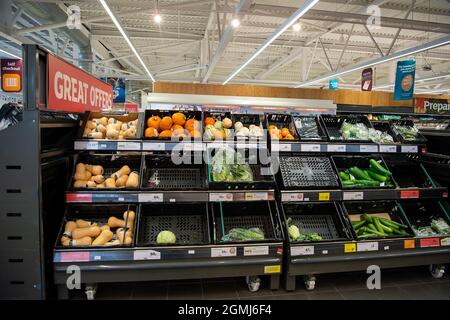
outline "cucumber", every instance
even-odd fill
[[[377,234],[369,233],[365,233],[367,234],[359,235],[358,238],[360,239],[369,238],[378,237],[378,235]]]
[[[366,173],[362,170],[357,167],[351,167],[349,170],[350,174],[352,174],[355,178],[357,180],[371,180],[371,178],[366,175]]]
[[[378,181],[377,180],[370,176],[369,171],[370,170],[363,170],[363,171],[365,174],[369,179],[368,180],[374,181]]]
[[[384,236],[388,236],[387,235],[384,231],[382,227],[378,217],[374,217],[373,219],[376,229],[377,227],[378,232]]]
[[[353,183],[354,180],[343,180],[342,183],[342,185],[351,186],[355,185],[354,181]]]
[[[369,175],[370,176],[375,180],[382,182],[385,182],[387,179],[387,177],[377,173],[373,171],[371,170],[373,169],[370,169],[367,171]]]
[[[383,218],[380,218],[380,219],[383,223],[384,224],[389,227],[393,227],[402,229],[406,229],[409,227],[405,225],[395,222],[395,221]]]
[[[356,222],[358,223],[353,224],[353,228],[356,229],[358,229],[362,227],[366,224],[366,221],[365,220],[361,220],[361,221]]]
[[[368,226],[368,230],[369,229],[373,231],[378,231],[373,223],[369,223],[371,224],[368,224],[367,228]]]
[[[385,233],[393,233],[393,229],[389,227],[386,226],[380,222],[380,221],[379,219],[380,225],[381,227]]]
[[[364,220],[368,222],[369,223],[373,223],[373,222],[372,218],[367,214],[365,212],[362,216],[361,214],[361,220]]]
[[[340,178],[344,181],[346,181],[350,180],[350,176],[346,173],[344,171],[340,171],[339,174]]]
[[[375,160],[374,159],[370,159],[369,161],[370,165],[370,169],[371,168],[376,172],[380,174],[385,176],[389,177],[393,174],[390,171],[385,168]]]
[[[354,184],[362,186],[371,187],[376,187],[380,186],[380,182],[379,181],[369,180],[353,180]]]

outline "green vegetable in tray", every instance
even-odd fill
[[[172,244],[176,243],[176,237],[174,233],[170,231],[164,230],[165,231],[161,231],[157,236],[157,243],[160,244]]]
[[[300,238],[300,233],[299,229],[296,225],[292,225],[288,227],[288,231],[289,237],[291,240],[295,240],[299,238]]]
[[[441,218],[437,219],[433,219],[432,221],[431,228],[436,232],[439,234],[450,234],[450,226]]]
[[[341,171],[340,170],[339,175],[343,181],[347,181],[350,180],[350,175],[343,171]]]
[[[291,224],[292,220],[293,219],[289,218],[285,221],[288,227],[288,231],[289,237],[291,241],[320,241],[324,239],[317,233],[303,234],[301,234],[299,228],[295,225]]]
[[[414,126],[403,125],[395,124],[394,127],[395,130],[406,140],[412,141],[417,139],[417,137],[419,133],[418,129]]]
[[[344,120],[341,126],[340,131],[341,135],[344,140],[368,140],[369,136],[369,132],[367,127],[365,124],[361,123],[352,124]]]
[[[370,158],[369,163],[369,168],[365,169],[360,168],[356,166],[351,167],[345,170],[339,171],[339,175],[342,184],[344,188],[348,188],[381,187],[387,185],[392,185],[391,178],[392,173],[375,160]]]
[[[358,238],[364,239],[365,238],[381,237],[392,236],[405,236],[409,234],[405,230],[407,226],[399,223],[392,220],[386,219],[381,217],[371,216],[366,213],[360,215],[360,221],[352,221],[352,226]]]
[[[370,165],[370,168],[374,170],[376,172],[382,175],[389,177],[393,174],[392,173],[375,160],[374,159],[370,159],[369,161]]]
[[[225,147],[218,150],[211,162],[211,174],[213,182],[253,182],[253,173],[251,167],[247,164],[245,162],[240,153],[229,147]]]
[[[264,233],[260,228],[251,228],[247,229],[243,228],[233,228],[227,234],[222,237],[222,241],[227,242],[249,241],[256,240],[265,240]]]

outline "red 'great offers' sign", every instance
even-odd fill
[[[48,77],[47,82],[48,96],[47,109],[70,111],[75,112],[96,111],[111,109],[113,101],[112,91],[112,87],[108,84],[102,81],[72,65],[50,54],[47,55]]]

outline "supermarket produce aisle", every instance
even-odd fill
[[[319,284],[314,291],[306,291],[299,276],[296,292],[289,292],[282,289],[273,291],[268,289],[268,278],[262,277],[263,282],[259,291],[254,293],[250,292],[243,278],[232,278],[172,281],[161,281],[121,284],[106,284],[99,286],[95,299],[154,300],[202,300],[223,299],[236,300],[240,299],[273,300],[346,300],[374,299],[387,300],[450,300],[450,276],[446,273],[442,279],[432,278],[426,265],[421,267],[394,269],[381,271],[381,290],[367,290],[366,283],[368,275],[363,272],[324,274],[320,276]],[[83,291],[79,291],[73,294],[73,299],[86,299]]]

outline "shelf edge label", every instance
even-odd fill
[[[280,273],[281,271],[281,265],[273,265],[269,266],[264,266],[264,272],[265,274],[276,273]]]
[[[352,253],[356,252],[357,246],[356,248],[356,243],[347,243],[345,244],[344,245],[344,252],[347,253]]]
[[[363,242],[361,243],[357,243],[357,252],[378,251],[379,249],[379,247],[378,242]]]
[[[364,193],[362,192],[343,192],[343,200],[363,200],[364,196]]]
[[[268,255],[269,253],[269,247],[267,246],[251,246],[247,247],[244,247],[244,256],[253,256]]]
[[[133,253],[133,260],[160,260],[161,258],[161,252],[153,250],[135,250]]]
[[[142,149],[142,150],[146,150],[151,151],[151,150],[160,151],[164,151],[165,149],[165,143],[161,143],[147,142],[143,142]]]
[[[418,147],[417,145],[411,146],[402,145],[401,148],[401,152],[404,153],[418,153]]]
[[[310,255],[314,255],[314,246],[292,246],[291,249],[291,256]]]
[[[225,193],[221,192],[223,193],[209,193],[209,201],[212,202],[220,202],[229,201],[233,201],[233,194],[231,193]]]
[[[360,145],[360,149],[359,147],[360,152],[370,153],[374,153],[378,152],[378,146],[376,145]]]
[[[385,153],[396,153],[397,151],[397,146],[395,145],[380,145],[379,148],[380,148],[380,152]]]
[[[163,202],[163,193],[139,193],[138,196],[138,202]]]
[[[419,190],[402,190],[400,193],[400,198],[419,198],[420,194]]]
[[[60,262],[89,262],[89,258],[90,256],[88,251],[77,251],[73,252],[61,252],[60,255]]]
[[[117,150],[141,150],[141,144],[138,142],[120,141],[117,144]]]
[[[327,151],[330,152],[346,152],[346,146],[344,145],[327,145]]]
[[[320,152],[320,145],[318,144],[301,144],[301,146],[300,147],[302,152]]]
[[[419,240],[419,244],[421,248],[432,247],[439,247],[440,245],[440,239],[438,238],[424,238],[426,239],[421,239]]]
[[[302,193],[283,193],[282,192],[281,197],[282,202],[289,202],[304,201],[304,194]]]
[[[320,192],[319,195],[319,201],[329,201],[330,199],[330,193],[328,192]]]
[[[237,256],[237,248],[235,247],[218,247],[216,248],[211,248],[211,257],[233,257]]]

